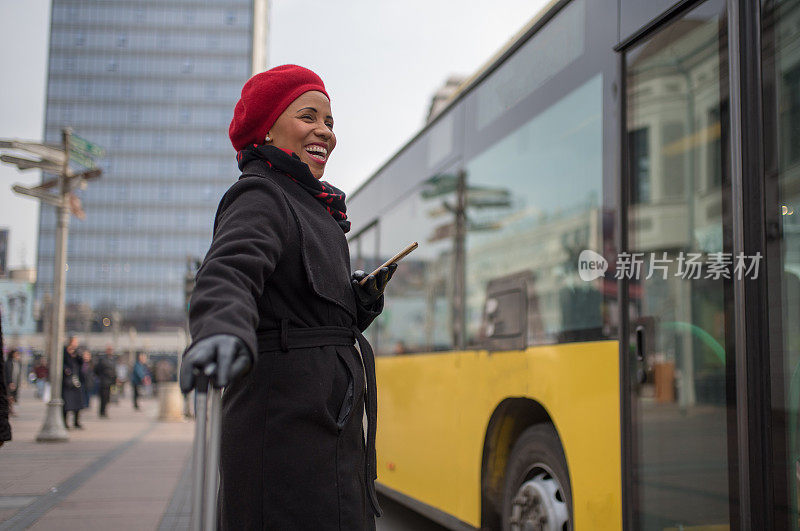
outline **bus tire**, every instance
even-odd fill
[[[552,425],[543,423],[528,427],[519,437],[514,445],[506,468],[502,519],[504,531],[520,531],[530,529],[546,531],[572,531],[572,506],[571,489],[566,459],[558,435]]]

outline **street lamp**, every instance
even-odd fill
[[[0,148],[21,151],[35,155],[37,159],[22,158],[6,154],[0,155],[0,161],[16,165],[20,170],[39,169],[57,174],[57,178],[46,180],[32,188],[15,185],[11,188],[17,193],[33,197],[56,207],[57,217],[56,246],[54,260],[53,294],[48,350],[50,363],[49,376],[51,387],[51,399],[47,406],[45,419],[37,438],[38,442],[61,442],[69,439],[62,415],[62,375],[65,320],[65,303],[67,238],[70,212],[82,219],[84,215],[79,199],[71,192],[77,188],[84,188],[88,180],[98,178],[103,172],[95,166],[93,157],[104,157],[104,150],[80,137],[73,135],[71,129],[65,127],[62,131],[62,146],[14,140],[0,140]],[[70,169],[71,160],[84,167],[85,171],[77,173]],[[53,193],[54,187],[59,192]]]

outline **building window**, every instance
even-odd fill
[[[163,87],[164,95],[167,97],[174,97],[176,93],[176,88],[175,83],[171,82],[164,82]]]

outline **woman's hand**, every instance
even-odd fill
[[[242,340],[235,336],[226,334],[216,334],[200,340],[187,351],[183,358],[180,371],[180,386],[183,393],[189,393],[196,385],[196,377],[203,373],[211,379],[216,387],[225,387],[233,380],[247,373],[253,365],[253,356]]]
[[[359,303],[364,307],[368,308],[374,304],[382,296],[386,286],[393,275],[397,268],[397,264],[393,263],[386,267],[381,268],[376,274],[367,276],[366,282],[361,286],[361,282],[367,274],[361,270],[355,271],[351,277],[352,286]]]

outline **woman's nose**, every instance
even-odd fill
[[[332,132],[325,123],[321,124],[318,124],[316,128],[315,133],[320,137],[326,140],[330,139],[332,135]]]

